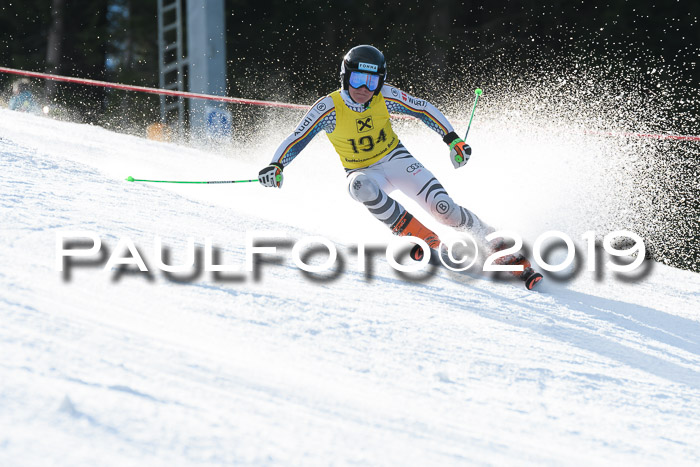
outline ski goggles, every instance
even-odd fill
[[[369,91],[375,91],[378,86],[380,77],[377,75],[366,73],[353,71],[350,75],[349,82],[350,86],[358,90],[362,86],[366,86]]]

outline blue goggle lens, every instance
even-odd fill
[[[377,75],[353,71],[350,75],[349,82],[350,86],[356,89],[360,88],[361,86],[365,86],[371,91],[375,91],[378,86],[380,77]]]

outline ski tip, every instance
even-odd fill
[[[128,176],[126,179],[126,181],[133,182],[134,182],[134,178],[132,176]]]

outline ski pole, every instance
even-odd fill
[[[142,182],[165,183],[170,183],[193,184],[223,184],[238,183],[255,182],[259,181],[258,179],[244,180],[222,181],[176,181],[160,180],[156,180],[136,179],[131,176],[129,176],[125,179],[130,182]]]
[[[481,95],[483,91],[479,88],[478,88],[476,89],[475,90],[475,95],[476,95],[472,110],[471,115],[466,133],[464,139],[464,141],[466,141],[475,111],[479,96]]]

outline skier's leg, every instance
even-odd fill
[[[411,155],[401,144],[383,163],[379,164],[387,181],[414,199],[438,221],[457,230],[469,232],[486,250],[487,256],[506,248],[506,244],[502,238],[497,238],[488,243],[484,238],[496,230],[484,222],[471,211],[455,203],[434,175]],[[500,257],[493,262],[497,264],[522,265],[524,269],[524,274],[529,275],[532,271],[529,261],[521,254],[513,254]],[[521,277],[521,272],[514,272],[514,276]]]
[[[500,237],[488,242],[485,237],[496,230],[481,220],[476,214],[454,202],[444,188],[428,169],[424,168],[422,173],[409,183],[405,181],[407,177],[400,180],[389,178],[389,180],[403,190],[403,186],[409,189],[408,193],[413,194],[414,199],[433,215],[436,220],[457,230],[469,232],[486,250],[487,256],[507,248],[506,242]],[[529,261],[520,254],[504,256],[495,261],[496,264],[522,264],[526,267],[530,266]]]
[[[495,230],[481,220],[476,214],[454,202],[447,192],[433,174],[419,162],[401,145],[402,154],[392,158],[385,163],[381,164],[386,179],[396,187],[415,200],[439,222],[461,231],[467,231],[475,236],[480,241],[485,243],[484,237]]]
[[[362,170],[351,173],[348,178],[348,189],[352,198],[364,204],[372,215],[389,227],[395,235],[404,236],[414,236],[425,240],[431,248],[437,248],[440,242],[436,234],[426,227],[415,218],[399,203],[387,195],[375,176]],[[386,180],[381,180],[387,185]]]

